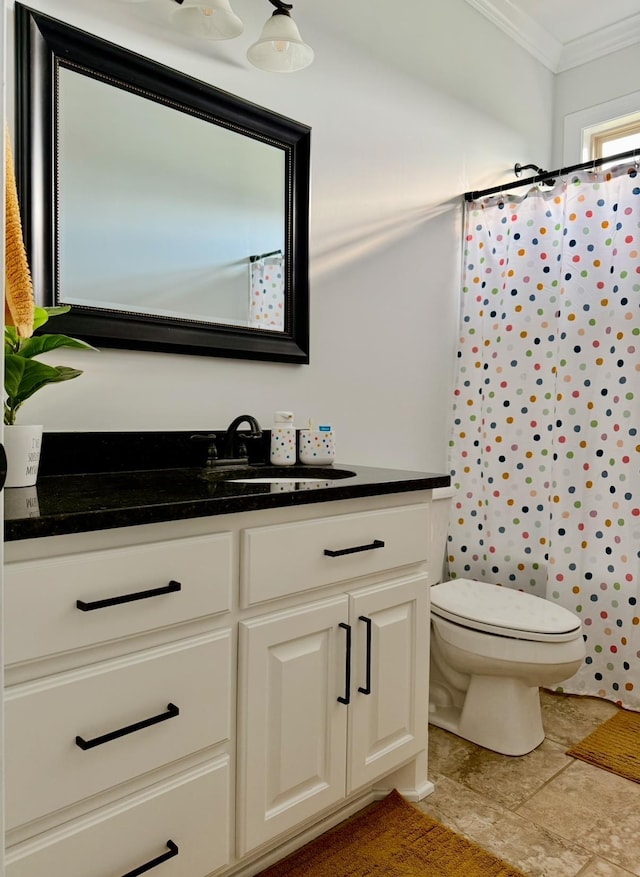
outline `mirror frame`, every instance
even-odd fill
[[[309,363],[309,288],[308,273],[310,128],[45,15],[15,3],[16,50],[16,174],[25,242],[33,280],[35,302],[42,306],[58,305],[57,152],[56,120],[57,104],[57,72],[60,65],[129,91],[140,92],[162,104],[186,112],[282,149],[285,157],[285,330],[280,332],[116,311],[73,305],[70,313],[56,317],[56,329],[99,346],[296,363]]]

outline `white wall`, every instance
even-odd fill
[[[579,152],[581,140],[580,129],[631,113],[640,111],[640,46],[634,45],[564,72],[557,75],[554,123],[553,167],[581,162],[583,158]]]
[[[511,179],[514,162],[550,161],[553,88],[553,75],[462,0],[435,3],[407,0],[393,16],[394,26],[388,33],[389,6],[369,0],[297,0],[293,13],[304,37],[313,45],[317,58],[309,69],[289,76],[259,72],[243,56],[272,10],[265,0],[237,0],[232,4],[245,23],[245,33],[234,42],[196,45],[176,39],[164,21],[141,28],[143,6],[108,0],[31,0],[30,6],[312,126],[311,289],[311,363],[306,367],[195,356],[102,350],[98,355],[59,351],[51,361],[83,368],[86,374],[74,382],[46,388],[24,406],[21,422],[42,422],[47,430],[223,429],[237,413],[252,413],[267,427],[275,409],[292,409],[302,424],[309,417],[332,424],[338,435],[338,461],[444,472],[457,330],[457,299],[460,271],[461,193]],[[170,8],[170,0],[157,1],[158,13]]]

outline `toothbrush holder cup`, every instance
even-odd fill
[[[335,440],[333,430],[311,429],[304,429],[299,431],[299,459],[302,464],[309,465],[323,465],[332,464],[335,459]]]

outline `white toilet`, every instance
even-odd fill
[[[496,752],[516,756],[530,752],[544,739],[538,686],[553,687],[572,676],[584,661],[585,649],[580,619],[568,610],[541,598],[506,587],[463,579],[442,582],[441,570],[435,569],[431,579],[431,625],[429,719],[430,723]],[[432,518],[429,557],[443,557],[453,490],[445,488],[433,491]]]

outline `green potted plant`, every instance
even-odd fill
[[[9,463],[6,486],[11,487],[32,485],[36,482],[42,432],[42,426],[28,426],[16,425],[16,416],[25,401],[46,385],[73,379],[81,375],[81,370],[65,366],[52,366],[40,361],[36,357],[61,347],[94,350],[92,346],[83,341],[59,334],[35,334],[28,338],[20,338],[14,326],[5,326],[4,371],[5,399],[4,403],[5,447]],[[50,318],[69,311],[69,306],[44,308],[35,307],[33,325],[34,332],[47,323]]]

